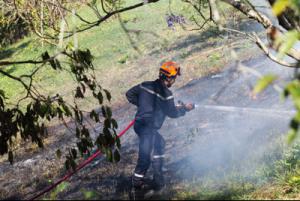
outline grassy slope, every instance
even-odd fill
[[[234,171],[234,167],[230,172],[226,171],[226,175],[215,178],[215,173],[203,176],[200,180],[188,181],[177,186],[176,199],[183,200],[266,200],[274,199],[281,200],[299,199],[300,175],[300,168],[299,164],[300,156],[300,144],[299,139],[294,142],[292,146],[287,145],[285,136],[272,141],[272,143],[268,153],[265,153],[261,159],[256,160],[249,158],[248,164],[241,164],[242,169],[237,167],[238,171]],[[252,166],[256,167],[256,170],[251,172],[247,172],[247,168],[251,169]],[[169,195],[163,195],[167,197]]]
[[[150,51],[159,50],[161,46],[167,40],[163,37],[167,37],[169,42],[174,40],[175,35],[171,33],[172,31],[167,30],[164,15],[168,7],[167,1],[153,5],[146,6],[121,15],[121,19],[127,23],[124,25],[130,29],[143,30],[138,36],[130,35],[142,54],[139,54],[132,48],[128,37],[120,25],[119,21],[115,17],[98,27],[96,27],[90,30],[77,35],[78,39],[79,48],[84,49],[89,48],[95,57],[94,64],[98,72],[100,82],[104,79],[106,75],[102,75],[104,71],[110,70],[112,74],[120,69],[129,68],[126,62],[145,56]],[[46,50],[52,53],[57,51],[55,47],[46,44],[44,48],[40,48],[40,41],[34,37],[29,37],[10,47],[3,51],[14,60],[23,60],[37,58]],[[48,68],[42,70],[36,77],[35,81],[45,90],[53,94],[57,89],[62,93],[70,91],[73,84],[72,79],[64,73],[62,74]],[[16,86],[15,82],[1,76],[1,88],[9,92],[6,94],[14,100],[22,91],[20,86]],[[33,67],[28,65],[16,66],[7,67],[7,70],[15,75],[19,75],[30,72]],[[79,12],[87,19],[92,21],[96,19],[88,8],[82,8]],[[73,42],[73,38],[63,41],[63,46],[66,46],[69,42]],[[148,18],[150,13],[153,17],[152,20],[144,20]],[[64,85],[64,90],[58,87]],[[116,88],[118,87],[105,86],[111,88]]]
[[[156,4],[151,4],[120,15],[127,29],[132,31],[129,32],[130,38],[122,28],[117,18],[112,18],[107,22],[90,30],[77,35],[79,47],[82,49],[89,48],[95,57],[94,64],[96,68],[96,75],[102,86],[111,90],[113,97],[113,103],[122,103],[124,100],[124,92],[131,86],[143,80],[154,79],[157,77],[157,69],[162,61],[168,59],[174,59],[182,64],[184,73],[177,86],[180,86],[192,79],[199,77],[229,61],[229,55],[225,51],[230,49],[220,49],[220,46],[227,46],[234,41],[228,40],[224,40],[216,37],[216,30],[207,28],[200,32],[195,32],[184,31],[178,26],[173,29],[169,29],[166,23],[165,16],[169,11],[169,3],[166,1],[162,1]],[[49,67],[41,69],[34,79],[39,87],[45,93],[54,94],[58,91],[62,94],[69,94],[74,87],[73,79],[66,73],[62,72],[56,72]],[[29,37],[13,45],[1,53],[5,53],[15,60],[38,59],[42,53],[46,50],[53,54],[57,51],[57,48],[46,44],[40,49],[41,43],[36,37]],[[0,82],[1,88],[7,91],[7,96],[13,101],[20,97],[24,89],[18,84],[6,78],[0,77]],[[16,75],[20,75],[29,72],[34,67],[27,65],[15,66],[6,67],[8,71]],[[184,5],[179,1],[171,3],[171,8],[174,13],[184,10]],[[79,12],[89,20],[95,19],[88,8],[82,8]],[[73,42],[73,38],[63,41],[63,46]],[[85,102],[83,104],[95,107],[94,103],[89,104]],[[132,46],[132,42],[138,48],[137,52]],[[248,48],[242,42],[241,42],[240,47]],[[216,47],[218,51],[210,51]],[[189,28],[193,27],[188,25]]]
[[[165,20],[165,15],[168,11],[169,4],[166,0],[156,4],[146,6],[124,14],[121,14],[121,18],[125,23],[126,28],[134,31],[129,32],[131,39],[138,48],[139,52],[133,49],[128,36],[121,27],[117,18],[112,19],[98,27],[96,27],[89,31],[78,34],[79,48],[89,48],[95,57],[94,64],[96,68],[96,73],[100,83],[112,92],[114,104],[119,104],[124,102],[124,93],[131,86],[145,80],[155,79],[157,75],[157,70],[159,65],[163,60],[170,59],[174,59],[182,64],[183,68],[183,75],[176,84],[178,88],[193,79],[218,70],[225,64],[231,61],[230,48],[231,43],[244,50],[252,46],[247,43],[242,39],[236,40],[236,38],[228,39],[217,37],[217,31],[208,27],[200,32],[190,32],[184,31],[177,26],[174,30],[167,28]],[[236,199],[285,198],[287,191],[285,191],[287,183],[277,184],[267,186],[253,193],[255,189],[251,183],[247,183],[243,186],[233,181],[226,184],[228,186],[220,190],[211,190],[214,185],[209,183],[199,185],[191,183],[178,187],[179,191],[174,198],[181,199],[208,199],[219,198]],[[52,46],[46,45],[42,50],[40,47],[40,41],[34,37],[29,37],[1,51],[1,58],[9,57],[18,60],[37,58],[46,50],[54,54],[57,49]],[[73,82],[71,77],[64,73],[59,73],[49,68],[41,71],[35,78],[44,91],[51,94],[59,90],[60,93],[69,93],[73,87]],[[10,100],[14,100],[19,97],[23,89],[7,78],[0,77],[0,88],[6,90]],[[8,71],[16,75],[19,75],[30,72],[32,67],[24,65],[7,67]],[[171,5],[174,12],[182,10],[183,4],[174,1]],[[92,20],[91,15],[86,8],[82,8],[80,12],[87,18]],[[242,57],[246,57],[247,51],[239,51],[238,55]],[[89,107],[95,107],[94,103],[84,102]],[[294,188],[295,181],[291,193],[299,192]],[[72,39],[64,41],[64,45],[67,45]],[[295,178],[287,175],[284,180],[287,178]],[[190,29],[193,26],[187,25]]]

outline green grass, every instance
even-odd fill
[[[134,49],[126,33],[122,28],[118,19],[113,17],[99,26],[85,32],[77,34],[79,48],[84,49],[89,48],[94,56],[94,62],[99,80],[103,80],[103,71],[110,70],[113,72],[125,67],[126,63],[142,57],[155,50],[159,51],[167,43],[174,40],[178,36],[168,29],[165,20],[165,15],[168,10],[169,3],[165,1],[158,2],[160,3],[148,5],[120,15],[120,18],[125,21],[125,25],[127,29],[139,30],[138,34],[131,32],[129,33],[134,44],[139,49],[140,53]],[[40,59],[40,55],[47,50],[51,55],[58,51],[55,46],[46,44],[41,49],[41,41],[34,36],[30,36],[3,50],[1,50],[3,57],[8,56],[5,59],[19,60]],[[44,93],[53,95],[58,91],[63,94],[70,92],[74,83],[68,73],[55,71],[48,67],[42,69],[35,77],[34,81],[38,83],[39,87]],[[8,78],[0,76],[0,85],[12,102],[24,94],[24,90],[21,85]],[[7,71],[17,76],[30,73],[35,67],[31,65],[20,65],[16,66],[10,66],[6,67]],[[91,10],[85,7],[77,11],[86,19],[93,21],[96,19]],[[178,2],[170,4],[175,11],[179,9],[183,4]],[[73,37],[63,40],[63,47],[73,42]],[[72,15],[68,20],[72,27]],[[136,1],[130,0],[128,4],[134,3]],[[76,24],[81,23],[77,19]]]
[[[223,54],[217,52],[210,56],[207,61],[202,56],[196,55],[208,48],[213,48],[217,46],[217,42],[221,40],[218,36],[219,32],[214,27],[207,27],[199,32],[191,32],[182,30],[178,25],[173,29],[168,28],[165,17],[172,12],[176,14],[184,14],[187,19],[194,13],[186,7],[183,1],[176,1],[161,1],[157,3],[147,5],[119,15],[128,31],[128,33],[123,29],[117,16],[112,17],[106,22],[87,31],[76,34],[78,41],[79,49],[90,49],[94,57],[94,63],[97,78],[104,88],[109,89],[112,93],[112,103],[121,103],[124,99],[124,94],[128,88],[137,83],[146,80],[157,78],[157,70],[161,62],[167,59],[174,59],[187,67],[192,66],[191,75],[181,76],[183,81],[178,83],[178,86],[187,83],[190,79],[202,76],[206,74],[214,68],[218,66],[223,66],[224,60],[229,61],[229,58],[220,58]],[[65,71],[55,71],[48,66],[37,72],[34,80],[40,90],[46,95],[54,96],[58,91],[61,94],[70,94],[72,90],[76,87],[72,77]],[[18,43],[13,45],[2,51],[11,59],[16,60],[39,59],[41,54],[46,51],[53,55],[60,50],[55,46],[46,44],[41,49],[41,41],[34,36],[30,36]],[[12,103],[16,100],[24,95],[24,90],[21,85],[7,78],[0,77],[0,88],[7,92],[8,101]],[[8,66],[7,70],[13,72],[13,75],[17,75],[28,74],[35,67],[30,65]],[[86,7],[82,7],[77,12],[89,21],[95,21],[96,17],[90,9]],[[63,40],[63,48],[74,41],[74,37]],[[71,31],[73,24],[73,16],[69,16],[67,19]],[[95,102],[86,102],[81,104],[89,107],[95,107]],[[131,0],[125,2],[132,5],[138,2]],[[79,27],[81,23],[76,18],[76,26]],[[192,23],[188,22],[189,29],[193,28]],[[189,57],[194,57],[197,59],[188,60]],[[68,69],[68,65],[64,65],[64,68]],[[207,41],[210,45],[206,46]],[[196,51],[190,48],[193,47]]]
[[[219,170],[212,170],[212,172],[200,178],[196,178],[176,185],[173,188],[177,189],[175,195],[171,198],[182,200],[235,200],[280,199],[299,199],[300,185],[300,140],[296,141],[291,147],[286,144],[286,137],[283,137],[271,143],[266,153],[260,158],[249,158],[246,163],[240,164],[236,169],[232,167],[229,171],[225,169],[222,177],[222,168]]]

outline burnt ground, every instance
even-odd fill
[[[220,72],[193,81],[174,92],[176,100],[196,103],[199,107],[179,119],[167,119],[163,127],[160,131],[166,141],[166,175],[167,189],[163,194],[153,196],[152,199],[175,199],[180,191],[186,191],[186,185],[193,184],[204,185],[208,183],[215,183],[214,188],[223,188],[228,179],[238,178],[237,182],[251,182],[255,185],[260,185],[253,173],[257,171],[277,140],[284,136],[288,128],[288,124],[293,114],[293,108],[290,101],[280,101],[278,92],[272,87],[255,97],[250,93],[258,78],[250,73],[240,71],[237,64],[233,64],[226,67]],[[130,185],[130,177],[135,166],[137,156],[138,138],[131,128],[122,138],[121,162],[114,164],[110,163],[100,156],[94,162],[69,179],[69,185],[65,191],[57,195],[59,199],[85,199],[84,192],[91,191],[94,199],[129,199],[128,192]],[[57,171],[58,166],[62,166],[63,159],[55,159],[55,151],[51,146],[16,163],[17,170],[12,171],[8,163],[3,161],[0,165],[1,175],[11,175],[11,180],[0,179],[1,187],[0,193],[1,198],[29,199],[36,191],[42,189],[49,184],[48,178],[54,175],[63,175],[64,171],[55,174],[50,170]],[[292,78],[294,72],[290,69],[282,67],[272,62],[263,55],[241,63],[261,74],[274,73],[280,76],[276,84],[281,87]],[[114,111],[114,115],[119,124],[119,130],[125,127],[134,116],[135,112],[134,106],[127,104]],[[14,186],[14,182],[21,182],[27,185],[22,185],[23,191],[18,190],[18,186]],[[31,168],[39,165],[39,174],[31,172]],[[15,187],[16,191],[14,195],[6,193]],[[13,175],[19,173],[23,173],[21,178]],[[219,198],[211,195],[211,199]],[[151,177],[151,168],[148,176]],[[49,198],[50,193],[44,197]],[[71,136],[65,135],[66,139]],[[47,155],[46,159],[43,155]]]

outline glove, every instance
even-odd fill
[[[187,112],[188,112],[194,109],[195,108],[195,104],[191,103],[187,103],[189,104],[184,104],[184,107]]]
[[[183,108],[184,110],[184,111],[188,112],[194,109],[195,108],[195,104],[191,103],[186,104],[179,100],[178,103],[179,104],[175,106],[178,108]]]

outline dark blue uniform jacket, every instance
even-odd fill
[[[144,82],[140,84],[133,87],[127,91],[126,96],[129,102],[137,106],[138,108],[136,115],[136,121],[143,122],[144,125],[149,126],[155,129],[160,129],[166,117],[167,116],[172,118],[176,118],[185,115],[185,109],[176,107],[174,102],[174,98],[171,91],[167,87],[163,85],[159,79],[156,80]]]

